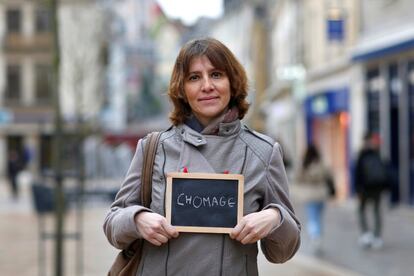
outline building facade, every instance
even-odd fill
[[[286,0],[277,2],[271,30],[273,58],[272,81],[267,93],[270,102],[269,115],[269,123],[285,114],[285,121],[291,124],[278,122],[284,133],[294,133],[297,159],[307,143],[313,142],[318,145],[326,162],[333,169],[339,192],[339,198],[345,199],[353,194],[353,167],[365,133],[370,132],[379,133],[382,139],[381,154],[390,164],[392,178],[391,203],[413,204],[414,190],[414,104],[413,83],[414,23],[410,12],[413,7],[412,1],[404,0],[354,1],[333,1]],[[296,111],[293,116],[286,116],[292,108]],[[288,129],[294,121],[295,129]]]
[[[278,137],[283,143],[295,162],[296,169],[300,164],[307,144],[314,143],[320,149],[324,162],[332,169],[338,190],[338,199],[346,199],[352,191],[351,172],[353,154],[352,150],[353,132],[361,131],[350,127],[351,117],[358,117],[360,111],[355,111],[352,104],[353,78],[355,74],[349,57],[351,49],[356,42],[358,31],[358,1],[351,0],[343,1],[333,1],[286,0],[278,2],[274,5],[271,20],[272,63],[271,68],[271,85],[267,88],[268,116],[267,128],[275,132],[274,136]]]
[[[48,80],[52,70],[52,41],[50,19],[50,14],[47,8],[33,1],[16,0],[18,1],[2,1],[0,5],[0,19],[4,27],[1,31],[2,48],[0,52],[0,96],[1,108],[4,118],[0,127],[0,174],[5,175],[7,157],[12,150],[27,154],[27,158],[34,158],[31,169],[35,170],[44,163],[48,163],[47,157],[41,158],[39,153],[48,149],[50,140],[51,124],[53,119],[52,98],[52,88]]]
[[[378,1],[362,1],[361,5],[362,13],[361,37],[352,54],[352,59],[359,72],[359,76],[363,83],[361,97],[364,107],[364,130],[380,134],[382,141],[381,153],[384,158],[389,161],[392,173],[391,203],[399,203],[414,204],[414,26],[414,20],[410,12],[414,7],[414,2],[407,0],[382,0]]]
[[[352,64],[349,58],[350,52],[357,40],[359,29],[359,1],[351,0],[342,1],[330,0],[328,1],[302,1],[303,5],[302,18],[304,43],[303,47],[304,65],[306,69],[306,79],[305,83],[306,95],[303,104],[306,123],[306,139],[307,143],[313,142],[318,146],[326,163],[330,165],[335,177],[335,181],[338,189],[338,197],[345,200],[352,192],[352,164],[355,156],[352,148],[353,138],[361,130],[356,126],[351,126],[351,121],[358,120],[359,115],[358,110],[354,110],[353,100],[352,96],[354,92],[353,85],[355,85],[354,74]]]
[[[20,153],[27,163],[26,169],[36,176],[43,171],[52,168],[52,145],[54,130],[54,108],[53,101],[56,91],[51,82],[54,70],[52,65],[54,56],[52,27],[50,7],[42,1],[9,0],[0,2],[0,19],[4,27],[0,31],[1,46],[0,53],[0,111],[1,116],[0,131],[0,175],[5,176],[7,165],[7,158],[10,152],[15,150]],[[61,1],[58,10],[61,60],[60,85],[59,89],[61,110],[66,123],[73,124],[77,122],[87,120],[96,121],[99,115],[101,106],[102,78],[104,65],[101,57],[104,33],[104,13],[96,1],[88,0],[81,1]],[[78,146],[69,141],[73,135],[69,134],[65,143],[66,147],[65,152],[72,153]],[[68,164],[76,161],[66,158]],[[73,128],[68,132],[73,134]]]

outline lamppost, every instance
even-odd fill
[[[53,154],[53,167],[55,182],[55,263],[55,275],[59,276],[63,275],[63,259],[64,247],[63,241],[64,219],[64,194],[63,187],[62,164],[62,139],[63,135],[62,126],[62,120],[60,108],[59,86],[60,58],[59,32],[57,12],[59,4],[59,0],[49,0],[49,5],[51,18],[51,22],[53,45],[53,54],[54,52],[53,64],[52,85],[54,93],[53,101],[54,109],[54,127],[55,131],[54,135]]]

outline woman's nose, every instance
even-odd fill
[[[214,86],[211,79],[207,77],[204,77],[203,79],[202,86],[202,90],[205,91],[210,91],[214,89]]]

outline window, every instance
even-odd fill
[[[380,133],[380,92],[384,87],[384,82],[380,75],[380,71],[378,67],[373,67],[367,71],[366,76],[366,83],[367,83],[365,91],[366,100],[367,120],[367,129],[369,132],[373,132]]]
[[[51,74],[52,70],[50,65],[41,64],[37,64],[35,68],[35,91],[37,100],[41,101],[42,102],[49,102],[51,99],[52,95],[51,82],[50,83],[51,78]]]
[[[46,8],[39,8],[36,10],[35,19],[35,24],[36,32],[38,33],[49,32],[51,29],[51,21],[50,10]]]
[[[40,165],[41,171],[46,171],[52,169],[52,163],[53,155],[52,157],[53,151],[53,140],[52,136],[48,135],[41,135],[40,138],[40,150],[39,148],[40,156]]]
[[[408,62],[408,93],[409,93],[408,97],[409,101],[408,100],[409,116],[409,153],[410,175],[410,201],[413,206],[414,204],[414,58]]]
[[[11,100],[18,100],[20,99],[21,89],[21,69],[19,65],[8,65],[6,71],[7,69],[6,78],[6,94],[5,92],[6,99]]]
[[[21,14],[20,10],[16,9],[8,9],[6,14],[6,18],[7,32],[10,33],[20,33],[21,31]]]

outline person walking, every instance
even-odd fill
[[[22,169],[22,161],[19,155],[17,150],[13,149],[12,148],[9,152],[8,158],[7,169],[7,175],[10,187],[11,193],[13,199],[17,199],[19,195],[19,189],[18,184],[17,177],[19,173]]]
[[[275,263],[282,263],[292,258],[300,246],[300,223],[295,214],[289,198],[288,184],[280,144],[240,123],[249,108],[246,98],[248,93],[246,72],[243,67],[228,48],[218,40],[211,38],[203,38],[187,42],[181,49],[175,62],[169,86],[168,95],[174,107],[169,117],[173,126],[161,134],[155,160],[152,182],[152,200],[150,208],[143,207],[140,200],[141,180],[141,167],[143,163],[143,148],[147,141],[145,138],[140,140],[126,177],[104,221],[104,231],[110,243],[117,248],[124,249],[137,239],[144,239],[142,256],[137,275],[215,275],[258,275],[257,259],[258,249],[257,242],[261,241],[261,249],[268,260]],[[244,216],[229,234],[179,233],[165,218],[165,199],[166,175],[170,172],[183,172],[243,174],[244,178]]]
[[[358,213],[361,235],[358,241],[361,246],[365,248],[373,248],[378,249],[383,247],[382,233],[381,194],[389,185],[389,174],[387,166],[381,159],[379,152],[380,142],[380,138],[378,134],[367,133],[364,137],[364,144],[358,155],[355,168],[355,189],[358,197],[359,203]],[[367,205],[373,205],[373,211],[374,225],[372,229],[369,227],[366,212]]]
[[[302,165],[297,176],[296,182],[299,187],[300,198],[304,201],[307,221],[306,227],[308,235],[310,239],[311,249],[313,253],[318,254],[322,253],[323,218],[325,203],[330,197],[330,193],[328,187],[328,181],[333,179],[330,170],[324,165],[318,149],[315,144],[309,144],[306,150],[302,161]]]

